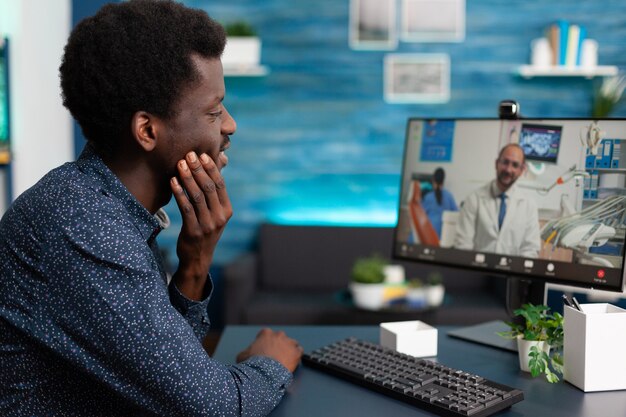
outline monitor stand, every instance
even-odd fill
[[[497,335],[497,332],[506,331],[511,329],[502,321],[497,320],[456,329],[448,332],[448,336],[505,350],[517,352],[517,345],[516,340],[506,339]],[[506,292],[506,307],[508,315],[511,317],[511,321],[517,321],[524,320],[519,317],[514,317],[513,312],[524,304],[529,302],[536,305],[544,304],[545,294],[545,283],[514,278],[508,278]]]

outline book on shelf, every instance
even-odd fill
[[[573,24],[568,27],[567,41],[567,45],[565,57],[565,65],[568,67],[575,67],[579,48],[579,42],[580,28],[577,24]]]
[[[569,26],[569,22],[565,20],[558,20],[557,24],[559,31],[559,58],[558,65],[565,65],[566,61],[567,47],[568,42]]]
[[[559,30],[557,24],[553,24],[549,26],[547,33],[547,37],[552,50],[552,65],[558,65],[559,55]]]

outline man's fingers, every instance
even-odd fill
[[[193,205],[196,215],[199,219],[205,218],[208,214],[208,209],[204,194],[196,182],[192,169],[187,160],[181,160],[178,164],[179,177],[186,192],[189,202]],[[188,155],[188,156],[189,161],[194,159]],[[196,157],[196,165],[200,165],[199,164]]]
[[[218,197],[221,204],[227,211],[230,211],[231,204],[226,190],[226,186],[223,178],[215,162],[207,155],[203,153],[200,158],[200,159],[205,170],[215,185],[217,197]]]
[[[209,209],[215,214],[221,212],[221,205],[217,192],[217,185],[207,172],[205,166],[204,159],[208,157],[203,153],[199,160],[194,152],[190,152],[186,157],[194,179],[203,196],[203,198]],[[200,160],[204,161],[201,164]]]
[[[172,177],[170,181],[170,186],[180,211],[183,220],[183,224],[188,225],[193,228],[193,227],[197,227],[198,223],[195,211],[186,194],[176,177]]]

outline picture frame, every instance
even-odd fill
[[[401,26],[400,37],[402,41],[409,42],[462,42],[465,38],[466,4],[465,0],[402,0]]]
[[[359,50],[392,50],[398,47],[398,34],[396,12],[396,0],[350,0],[349,44],[352,49]]]
[[[450,58],[448,54],[386,54],[384,61],[384,100],[389,103],[443,103],[449,101],[450,95]]]

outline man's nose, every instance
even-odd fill
[[[224,110],[224,116],[223,121],[221,127],[222,132],[221,133],[226,135],[230,135],[234,134],[237,128],[237,126],[236,122],[233,117],[232,117],[224,105],[223,112]]]

